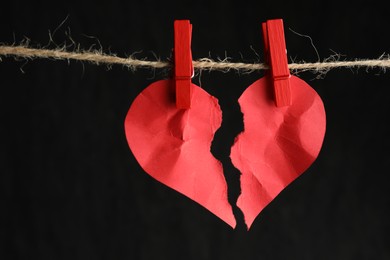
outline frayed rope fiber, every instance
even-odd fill
[[[121,65],[133,70],[140,68],[159,69],[172,67],[172,63],[168,61],[159,61],[161,60],[152,61],[136,59],[131,57],[125,58],[119,57],[112,55],[105,54],[99,51],[76,51],[70,52],[63,49],[46,49],[32,48],[25,46],[14,46],[0,45],[0,62],[2,57],[9,57],[31,59],[45,59],[68,60],[74,60],[93,63],[99,65],[99,64],[112,65],[116,64]],[[383,55],[377,59],[358,60],[348,61],[340,61],[333,56],[321,62],[309,63],[292,63],[288,64],[289,69],[296,71],[313,71],[322,73],[334,68],[379,68],[385,70],[390,67],[390,57]],[[256,71],[269,69],[267,65],[262,63],[249,63],[229,62],[225,60],[215,61],[208,58],[204,58],[193,61],[194,68],[199,70],[218,71],[226,72],[232,70],[240,72],[248,73]]]

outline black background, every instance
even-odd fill
[[[306,172],[282,192],[258,217],[250,230],[246,231],[238,211],[239,226],[234,230],[199,205],[154,180],[141,169],[128,148],[123,129],[124,119],[132,100],[150,83],[167,77],[167,72],[142,69],[132,72],[120,66],[110,68],[79,62],[44,60],[27,61],[1,57],[0,71],[0,259],[306,259],[390,259],[389,237],[390,224],[388,176],[389,148],[388,123],[390,74],[378,69],[334,69],[321,80],[308,71],[300,74],[322,97],[327,113],[327,130],[323,147],[318,158]],[[175,2],[134,1],[74,2],[9,1],[2,3],[0,19],[0,42],[11,44],[29,38],[31,45],[53,48],[65,42],[71,44],[69,36],[84,49],[102,47],[104,52],[112,52],[122,57],[134,53],[136,58],[170,58],[173,42],[173,20],[190,19],[193,25],[192,48],[194,59],[203,57],[224,58],[226,53],[233,61],[254,62],[262,60],[261,21],[283,17],[289,60],[317,62],[317,56],[308,38],[298,36],[287,28],[311,36],[322,60],[335,52],[342,54],[341,59],[374,58],[390,51],[390,40],[387,36],[390,18],[386,9],[375,2],[359,1],[344,4],[340,1],[317,2],[313,1],[182,1]],[[238,174],[229,164],[230,147],[242,124],[237,100],[246,87],[264,74],[240,75],[236,73],[204,72],[193,80],[219,99],[224,115],[222,127],[213,143],[212,152],[224,163],[230,198],[237,196]],[[54,43],[49,41],[49,29]]]

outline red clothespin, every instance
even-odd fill
[[[176,105],[178,109],[189,109],[191,105],[191,79],[194,71],[192,62],[191,43],[192,26],[189,20],[175,20],[174,23],[174,78],[176,93]]]
[[[290,82],[289,78],[291,77],[290,72],[288,68],[287,53],[284,34],[283,19],[276,19],[274,20],[268,20],[262,24],[264,45],[266,62],[268,63],[270,67],[273,86],[274,90],[274,94],[275,102],[277,107],[288,106],[292,104],[291,90],[290,86]]]

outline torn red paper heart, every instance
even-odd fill
[[[321,148],[325,133],[326,119],[324,107],[321,99],[315,91],[304,81],[292,75],[290,79],[290,84],[292,95],[292,106],[276,107],[273,98],[272,91],[268,77],[263,77],[248,87],[239,99],[239,103],[244,116],[244,131],[237,138],[231,150],[231,160],[235,167],[241,171],[241,194],[238,199],[237,204],[242,211],[248,228],[250,227],[257,216],[282,190],[306,170],[314,161],[317,157]]]
[[[140,93],[132,103],[125,120],[125,130],[128,143],[135,157],[143,169],[155,179],[192,199],[213,213],[234,228],[236,223],[232,210],[227,198],[227,188],[221,163],[214,158],[210,151],[211,144],[216,130],[220,127],[222,119],[221,111],[218,104],[218,100],[196,85],[191,84],[192,92],[191,109],[184,110],[176,108],[174,83],[170,80],[163,80],[153,83]]]

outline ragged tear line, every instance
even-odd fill
[[[241,191],[240,186],[240,171],[234,167],[230,158],[230,150],[237,135],[243,131],[243,117],[238,103],[226,102],[221,102],[218,104],[222,107],[223,114],[221,127],[215,133],[211,148],[211,153],[222,163],[228,190],[228,200],[233,209],[233,213],[237,222],[236,229],[245,231],[247,228],[245,224],[243,214],[236,204]],[[238,90],[232,93],[234,99],[237,99],[242,91]]]

